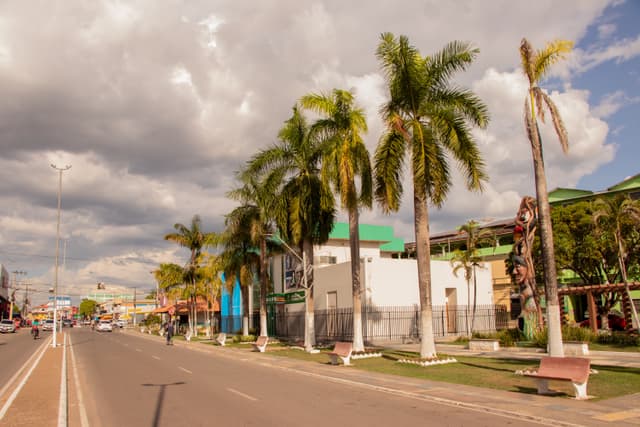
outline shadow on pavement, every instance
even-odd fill
[[[163,404],[165,392],[167,386],[183,385],[187,383],[183,382],[173,382],[175,383],[155,384],[142,384],[142,386],[149,387],[159,387],[160,389],[157,402],[153,421],[152,426],[157,427],[160,425],[160,420]]]

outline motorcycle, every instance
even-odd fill
[[[33,337],[34,340],[39,338],[39,329],[35,324],[33,327],[32,325],[31,333]]]

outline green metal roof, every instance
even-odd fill
[[[640,174],[627,178],[621,182],[609,188],[608,187],[608,191],[618,191],[632,189],[636,188],[640,188]]]
[[[557,188],[548,194],[549,202],[552,203],[558,202],[575,198],[593,195],[592,191],[576,189],[561,188]]]
[[[372,241],[389,242],[394,239],[393,232],[393,228],[390,226],[382,226],[363,224],[359,224],[360,241]],[[337,222],[334,225],[329,237],[331,239],[342,239],[349,240],[349,227],[347,223]]]
[[[391,242],[386,243],[380,246],[380,250],[384,252],[404,252],[405,249],[404,244],[404,239],[400,238],[393,238]]]

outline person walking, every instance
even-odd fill
[[[166,338],[166,344],[168,345],[172,345],[172,341],[171,341],[174,331],[173,323],[170,319],[165,326]]]

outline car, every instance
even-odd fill
[[[13,321],[9,319],[5,319],[0,321],[0,332],[3,333],[15,333],[16,331],[15,325]]]
[[[111,322],[109,321],[100,321],[96,327],[97,331],[102,332],[111,332],[113,331],[113,327]]]
[[[62,326],[65,327],[73,327],[73,321],[70,319],[64,319],[62,323]]]
[[[119,319],[115,321],[115,325],[119,327],[119,328],[123,328],[127,326],[128,324],[127,320],[123,319]]]
[[[614,331],[624,331],[626,328],[626,322],[624,317],[613,313],[611,313],[607,316],[608,318],[609,328]],[[590,326],[590,322],[588,318],[579,323],[579,326],[589,328]],[[597,328],[601,330],[602,326],[601,317],[597,315]]]
[[[54,323],[53,319],[46,319],[42,324],[42,330],[45,331],[53,331],[54,327]]]

